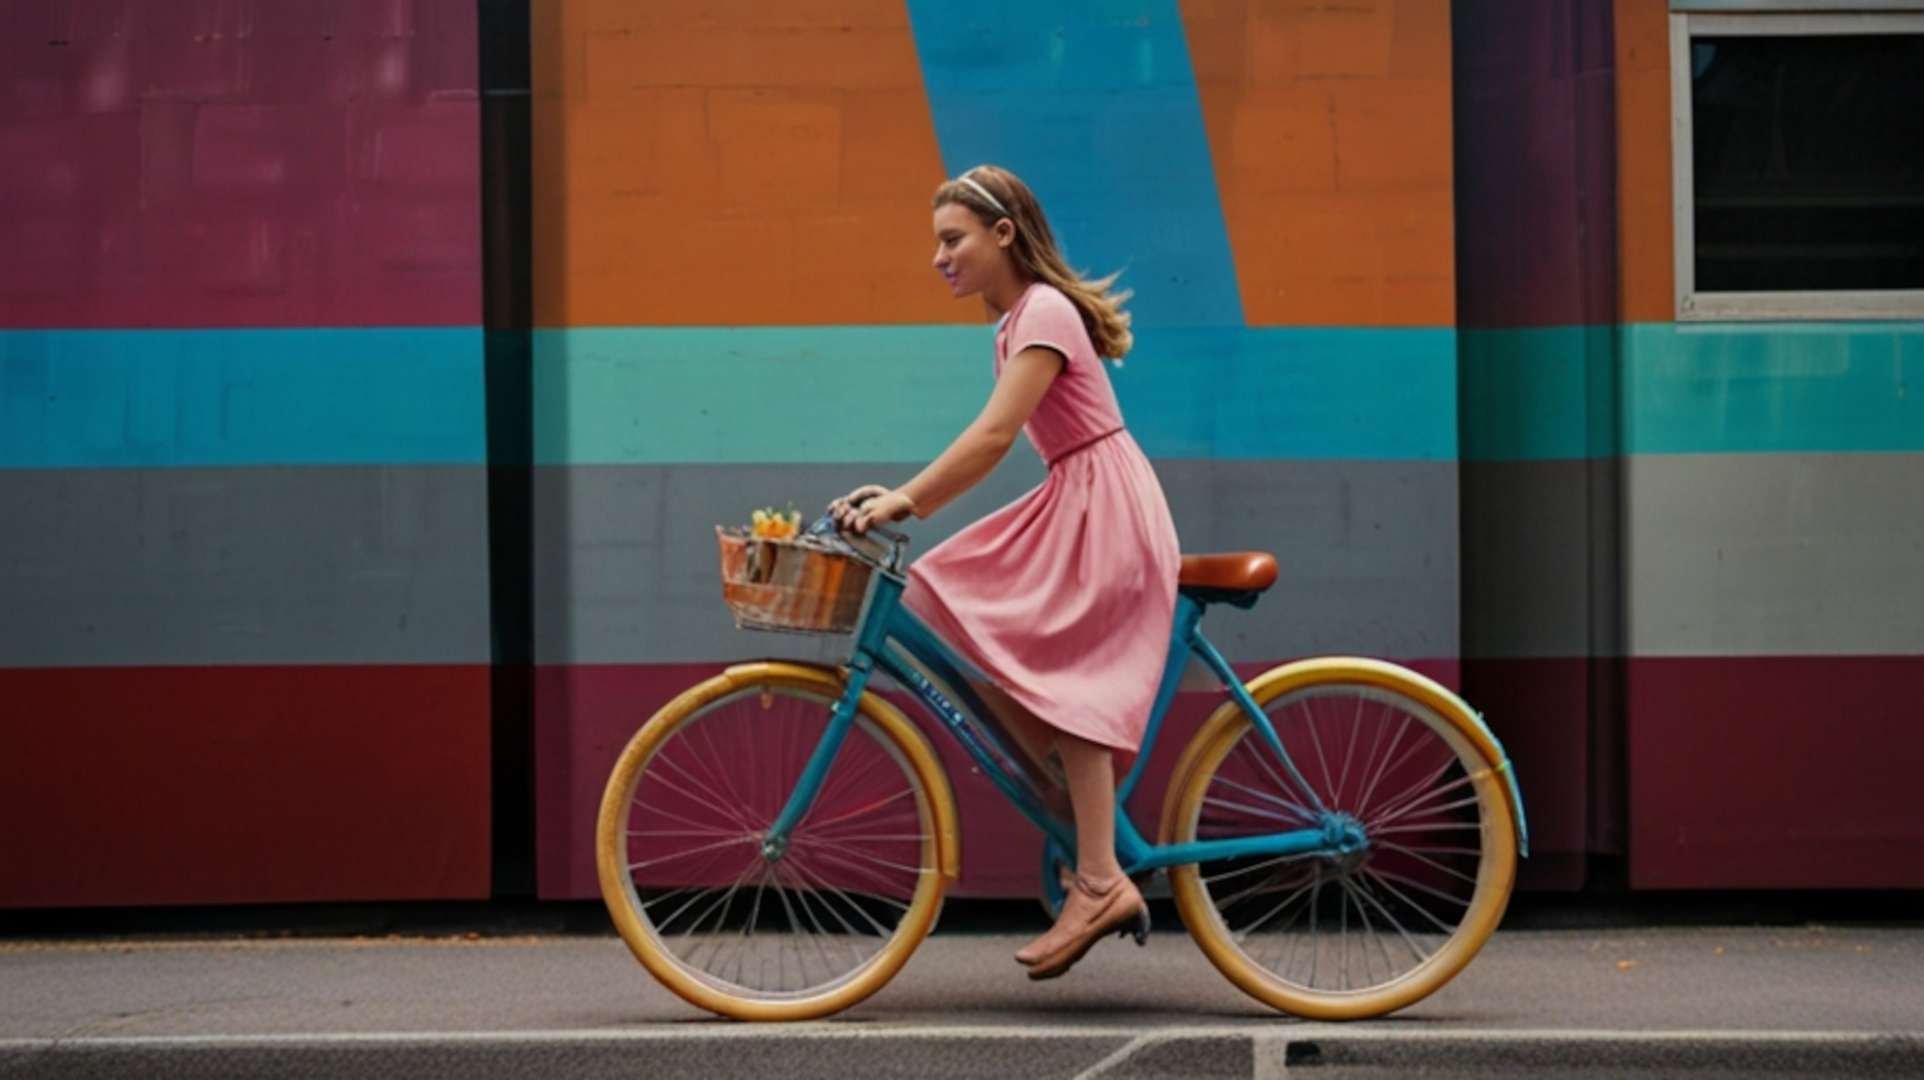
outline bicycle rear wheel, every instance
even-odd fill
[[[1312,795],[1294,779],[1244,712],[1233,701],[1207,720],[1177,764],[1164,815],[1165,843],[1246,837],[1322,827],[1317,803],[1360,828],[1368,843],[1348,854],[1260,856],[1173,868],[1170,880],[1185,924],[1211,961],[1242,990],[1276,1008],[1313,1019],[1340,1020],[1382,1015],[1422,999],[1460,971],[1493,932],[1505,909],[1516,871],[1517,836],[1496,744],[1453,695],[1413,672],[1371,660],[1328,659],[1285,665],[1249,684]]]
[[[695,1005],[741,1020],[810,1019],[848,1008],[881,987],[896,973],[933,925],[954,863],[954,800],[938,761],[919,731],[884,701],[867,694],[811,808],[779,852],[765,852],[763,841],[820,740],[845,685],[825,670],[789,664],[742,665],[692,689],[665,707],[632,738],[610,776],[598,817],[597,861],[604,898],[630,951],[668,988]]]

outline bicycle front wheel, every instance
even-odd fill
[[[603,894],[622,938],[653,976],[691,1004],[741,1020],[811,1019],[847,1008],[879,989],[900,969],[935,921],[955,858],[954,800],[937,758],[918,730],[888,704],[867,693],[811,808],[780,850],[765,850],[764,841],[829,723],[845,684],[832,672],[800,665],[767,663],[738,666],[678,697],[641,728],[621,754],[604,793],[597,829],[597,860]]]
[[[1318,806],[1367,840],[1351,852],[1249,857],[1172,868],[1171,885],[1186,926],[1216,967],[1252,997],[1293,1014],[1326,1021],[1379,1016],[1422,999],[1460,971],[1500,922],[1514,879],[1518,843],[1498,746],[1452,694],[1414,672],[1372,660],[1328,659],[1285,665],[1249,684],[1297,770],[1292,775],[1240,707],[1230,702],[1207,721],[1178,762],[1164,814],[1164,842],[1243,838],[1325,827],[1329,820]]]

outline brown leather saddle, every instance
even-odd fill
[[[1186,555],[1181,558],[1179,577],[1179,591],[1202,604],[1227,603],[1240,608],[1250,608],[1278,579],[1278,566],[1273,555],[1261,552]]]

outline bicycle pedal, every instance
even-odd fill
[[[1150,912],[1146,903],[1139,913],[1137,918],[1133,924],[1125,926],[1120,932],[1120,936],[1133,936],[1137,945],[1145,948],[1151,928]]]
[[[1149,872],[1131,876],[1145,900],[1168,899],[1173,896],[1166,869],[1157,869]]]

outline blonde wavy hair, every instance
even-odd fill
[[[969,209],[988,227],[1007,217],[1015,226],[1015,237],[1009,249],[1019,268],[1033,280],[1040,280],[1062,291],[1077,309],[1099,356],[1120,361],[1133,346],[1129,314],[1122,309],[1132,291],[1110,291],[1120,274],[1089,280],[1066,264],[1033,190],[1011,172],[989,164],[970,169],[937,187],[932,207],[958,203]]]

